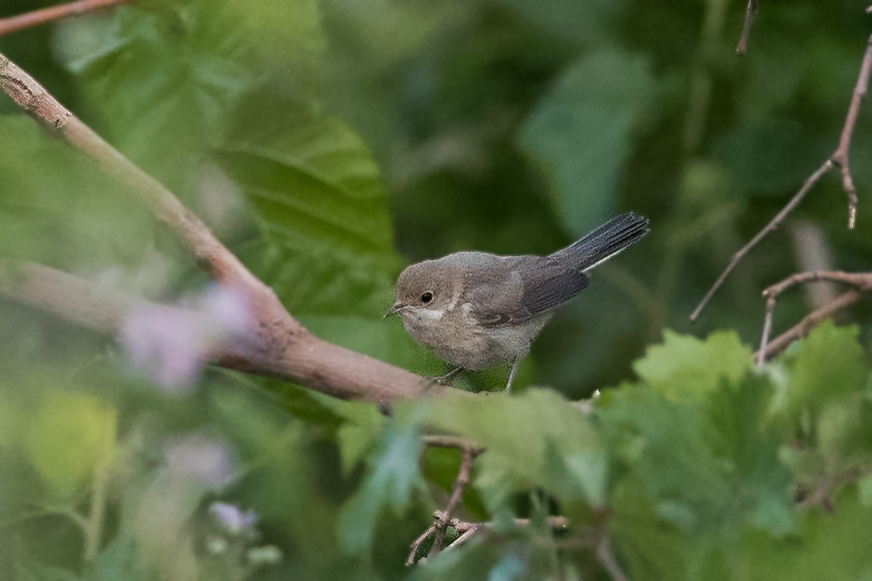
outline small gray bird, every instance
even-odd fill
[[[429,260],[409,266],[400,274],[395,293],[395,303],[386,315],[399,314],[405,328],[417,342],[430,348],[438,358],[454,366],[453,370],[441,378],[446,380],[463,370],[482,370],[505,364],[512,365],[506,389],[510,390],[519,362],[527,355],[531,343],[551,317],[558,306],[572,298],[590,283],[584,273],[637,242],[648,233],[648,220],[630,212],[612,218],[570,246],[547,256],[501,256],[480,252],[458,252],[436,260]]]

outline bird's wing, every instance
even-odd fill
[[[579,270],[554,265],[540,257],[523,256],[499,258],[509,264],[477,264],[475,280],[467,279],[465,286],[469,291],[468,298],[473,307],[473,315],[480,324],[489,327],[509,326],[526,322],[554,308],[573,297],[588,285],[589,279]]]

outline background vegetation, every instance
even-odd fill
[[[370,405],[339,402],[294,386],[208,369],[194,380],[166,380],[159,358],[137,367],[115,342],[0,298],[0,579],[387,579],[396,578],[547,579],[606,578],[602,538],[630,579],[811,579],[872,577],[872,561],[860,542],[871,520],[868,364],[870,306],[855,306],[847,328],[824,327],[760,376],[752,373],[749,356],[762,328],[762,289],[815,262],[815,248],[828,268],[863,271],[872,252],[868,191],[872,191],[872,116],[862,111],[851,155],[860,202],[857,230],[846,230],[845,194],[834,175],[826,177],[783,228],[746,259],[693,328],[687,317],[732,255],[780,209],[837,143],[872,22],[860,1],[763,3],[744,59],[733,52],[746,10],[739,0],[475,0],[140,1],[135,5],[0,37],[0,52],[16,62],[119,150],[181,197],[311,331],[323,338],[420,373],[440,369],[393,321],[383,321],[397,273],[408,263],[469,248],[504,254],[547,253],[566,245],[614,213],[631,210],[651,218],[652,232],[643,242],[593,273],[591,287],[559,313],[535,343],[515,385],[550,386],[514,398],[404,405],[388,420]],[[43,263],[160,301],[201,300],[208,283],[150,214],[88,160],[53,140],[4,96],[0,101],[0,257]],[[409,543],[427,528],[457,475],[460,451],[420,447],[421,426],[467,435],[486,447],[464,498],[463,519],[494,522],[495,531],[417,567],[405,567]],[[809,311],[811,298],[796,290],[780,301],[774,325],[781,330]],[[5,0],[0,18],[49,5],[48,1]],[[544,521],[547,514],[568,516],[575,530],[554,537]],[[565,403],[604,390],[590,416]],[[472,377],[478,388],[500,384],[499,376]],[[533,517],[532,526],[513,527],[513,517]]]

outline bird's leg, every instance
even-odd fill
[[[432,379],[438,383],[445,385],[451,385],[448,383],[459,375],[464,371],[463,367],[458,366],[447,373],[439,376],[432,377]]]
[[[512,366],[506,387],[505,391],[507,394],[511,393],[511,386],[515,377],[520,360],[516,360],[512,365]]]

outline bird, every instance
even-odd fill
[[[613,217],[569,246],[546,256],[501,256],[484,252],[466,251],[410,265],[400,274],[395,289],[395,302],[384,316],[399,315],[405,329],[418,343],[431,349],[436,357],[454,368],[436,379],[445,382],[465,370],[484,370],[508,364],[512,365],[505,391],[510,391],[519,364],[528,353],[532,342],[560,306],[574,297],[589,284],[587,272],[639,241],[649,232],[649,219],[630,212]]]

